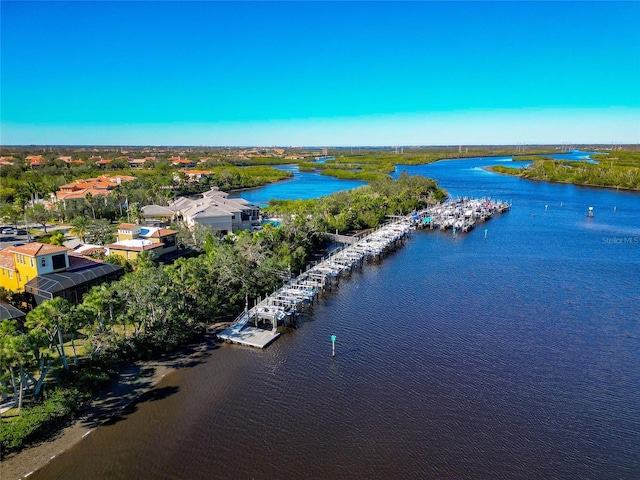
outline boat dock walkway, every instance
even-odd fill
[[[278,327],[292,324],[299,313],[314,303],[320,294],[338,284],[340,278],[348,274],[355,268],[360,268],[366,260],[378,260],[387,252],[393,250],[404,243],[409,234],[418,227],[445,230],[450,228],[454,231],[467,232],[472,229],[477,221],[486,221],[496,213],[501,213],[510,210],[510,204],[482,199],[460,199],[443,203],[412,214],[385,225],[367,235],[333,251],[323,259],[307,266],[307,270],[264,299],[259,299],[255,306],[241,313],[230,327],[217,334],[219,339],[234,343],[263,349],[279,336]]]

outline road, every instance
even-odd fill
[[[9,246],[13,246],[17,244],[23,244],[29,241],[28,235],[22,235],[4,234],[0,233],[0,249],[3,249]],[[67,225],[57,226],[47,226],[47,232],[49,233],[56,230],[61,230],[65,233],[65,237],[69,235],[70,226]],[[34,237],[39,235],[45,231],[40,225],[39,227],[30,227],[32,242]],[[18,226],[17,229],[24,230],[24,226]]]

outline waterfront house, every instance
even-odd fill
[[[105,246],[109,255],[117,255],[129,260],[137,259],[141,252],[148,252],[153,259],[177,251],[177,237],[178,231],[156,227],[151,227],[128,223],[123,223],[118,226],[117,233],[117,241],[111,244]]]
[[[202,198],[196,199],[181,197],[172,202],[169,206],[188,227],[192,228],[196,225],[201,225],[219,231],[223,234],[234,232],[240,230],[251,229],[252,224],[260,221],[260,208],[241,198],[230,199],[226,192],[221,191],[214,187],[209,191],[202,194]]]
[[[66,247],[50,245],[37,242],[33,242],[24,245],[6,248],[0,251],[0,286],[11,291],[28,293],[32,304],[36,305],[60,295],[73,303],[79,303],[83,294],[87,292],[92,286],[118,278],[125,272],[121,267],[101,262],[71,253]]]

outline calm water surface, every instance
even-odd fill
[[[337,191],[352,189],[365,184],[367,182],[352,180],[341,180],[322,175],[316,172],[300,172],[297,165],[290,165],[274,167],[281,170],[293,172],[295,176],[291,179],[258,188],[234,192],[229,197],[241,197],[253,203],[263,205],[268,203],[271,199],[291,200],[315,198],[328,195]]]
[[[142,402],[120,421],[93,431],[87,438],[31,477],[38,479],[184,479],[360,479],[381,478],[404,479],[531,479],[640,478],[640,194],[532,182],[489,173],[480,168],[506,159],[472,159],[398,168],[436,178],[452,195],[489,196],[513,201],[513,210],[462,236],[426,231],[417,231],[403,248],[351,275],[300,319],[300,327],[262,351],[228,345],[212,348],[205,362],[175,372],[156,387],[158,400]],[[330,334],[337,334],[336,359],[331,358]],[[590,205],[596,210],[594,219],[584,216]]]

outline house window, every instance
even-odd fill
[[[30,258],[30,266],[33,267],[34,267],[34,259],[32,258]]]
[[[41,264],[43,267],[46,266],[46,259],[44,256],[41,260]]]
[[[12,279],[13,277],[13,272],[11,271],[9,271],[9,278]]]
[[[55,270],[66,267],[65,255],[64,254],[60,254],[58,255],[54,255],[52,258],[53,269]]]

